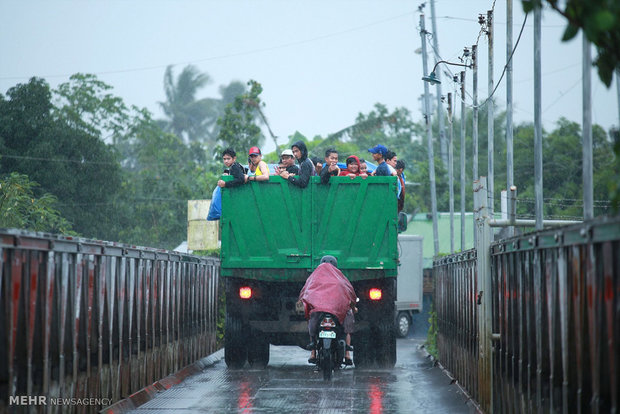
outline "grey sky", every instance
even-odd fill
[[[113,93],[122,97],[126,103],[149,108],[158,118],[162,115],[156,102],[164,100],[163,76],[166,65],[175,64],[175,74],[191,62],[214,80],[198,97],[218,97],[217,87],[233,80],[257,79],[264,87],[265,112],[280,143],[297,130],[309,137],[328,134],[352,124],[359,112],[369,112],[377,101],[393,108],[403,106],[411,110],[416,120],[421,118],[419,98],[423,92],[421,55],[414,53],[420,46],[417,8],[421,1],[347,1],[243,0],[213,1],[183,0],[170,1],[138,0],[80,1],[76,0],[18,1],[3,0],[0,4],[0,92],[5,93],[8,88],[33,76],[45,77],[54,88],[75,72],[93,73],[114,87]],[[546,11],[543,18],[543,120],[547,129],[562,115],[581,124],[581,41],[579,37],[568,44],[560,42],[565,22],[553,11]],[[443,59],[456,61],[464,46],[475,44],[480,29],[476,16],[492,8],[493,0],[436,0],[439,48]],[[514,80],[515,122],[533,121],[533,56],[532,15],[514,57]],[[615,84],[607,90],[593,70],[593,121],[607,128],[619,124]],[[505,62],[506,2],[501,0],[495,5],[495,80],[499,79]],[[483,36],[480,40],[479,97],[483,100],[487,94],[487,41]],[[520,0],[514,0],[514,39],[515,43],[523,18]],[[505,86],[503,82],[496,93],[497,102],[505,108]],[[443,95],[456,87],[444,77]],[[429,5],[425,9],[427,30],[432,30]],[[467,89],[471,91],[471,73],[467,72]],[[449,67],[455,74],[461,68]]]

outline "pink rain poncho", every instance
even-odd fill
[[[306,318],[309,318],[310,313],[317,312],[328,312],[336,316],[342,325],[347,312],[351,307],[351,303],[355,304],[357,298],[353,287],[349,281],[340,270],[328,263],[321,263],[308,278],[300,293],[299,298],[304,304]]]

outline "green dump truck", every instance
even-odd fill
[[[373,177],[363,178],[333,177],[328,185],[320,184],[319,177],[313,177],[307,188],[301,189],[275,175],[267,182],[253,182],[243,186],[222,191],[221,243],[221,275],[226,291],[225,360],[229,367],[240,368],[247,362],[254,367],[265,367],[269,360],[269,344],[306,346],[309,339],[303,308],[297,304],[298,295],[306,280],[325,254],[338,258],[338,266],[352,283],[359,299],[355,328],[352,338],[354,363],[358,368],[371,365],[394,366],[396,359],[396,341],[394,322],[398,258],[397,235],[396,177]]]

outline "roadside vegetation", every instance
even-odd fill
[[[160,102],[165,117],[157,120],[148,110],[129,105],[116,95],[110,86],[90,74],[77,74],[53,90],[44,79],[34,78],[10,88],[0,99],[0,226],[77,235],[85,237],[169,249],[186,239],[187,200],[209,198],[223,167],[220,157],[222,149],[231,146],[237,150],[242,163],[248,146],[265,146],[268,106],[261,98],[262,86],[258,81],[234,82],[220,86],[218,97],[199,98],[200,89],[214,80],[191,65],[176,74],[169,67],[164,78],[165,102]],[[350,125],[327,136],[305,136],[301,131],[288,131],[287,139],[279,139],[277,150],[264,156],[267,162],[276,162],[281,151],[300,138],[306,141],[311,155],[322,158],[325,148],[335,147],[343,157],[352,153],[369,159],[367,149],[380,142],[395,151],[406,164],[407,192],[405,211],[410,214],[430,211],[430,191],[424,121],[416,122],[408,109],[387,107],[378,103],[350,121]],[[550,131],[544,131],[544,175],[545,215],[550,218],[580,217],[582,210],[581,128],[578,122],[561,117]],[[595,215],[612,214],[612,200],[620,201],[619,142],[617,131],[607,131],[595,124],[593,132]],[[514,131],[515,179],[519,195],[518,214],[526,217],[534,212],[533,155],[533,124],[517,124]],[[505,182],[504,114],[500,113],[495,120],[495,188],[501,188]],[[441,161],[439,143],[435,144],[438,205],[440,212],[449,210],[447,167]],[[466,184],[470,188],[472,165],[471,113],[467,113]],[[487,175],[486,128],[479,128],[479,174]],[[455,168],[455,204],[460,205],[459,169]],[[467,190],[466,209],[473,208],[471,192]],[[479,113],[480,126],[486,124],[484,107]],[[460,154],[459,140],[455,139],[454,154]]]

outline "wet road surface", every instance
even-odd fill
[[[131,412],[136,414],[155,413],[349,413],[475,413],[476,411],[456,385],[450,383],[450,379],[426,357],[425,352],[419,348],[424,339],[408,337],[397,341],[397,362],[394,369],[357,369],[351,367],[335,372],[332,381],[324,381],[321,373],[306,362],[310,353],[294,346],[271,346],[269,366],[265,369],[252,369],[247,366],[242,370],[228,370],[223,359],[223,350],[213,355],[215,363],[181,383],[160,394],[155,398]]]

